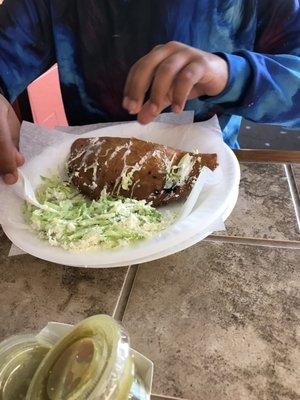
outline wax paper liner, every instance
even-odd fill
[[[84,135],[88,137],[101,135],[126,137],[131,136],[167,145],[189,151],[199,148],[203,152],[217,152],[220,165],[215,176],[218,183],[214,182],[214,189],[207,185],[203,189],[195,207],[192,213],[182,221],[171,226],[159,235],[132,248],[115,251],[88,254],[89,262],[85,265],[97,267],[100,258],[106,266],[113,266],[130,264],[144,258],[165,252],[168,247],[175,250],[183,242],[202,232],[206,232],[209,227],[218,222],[221,230],[222,216],[228,206],[232,191],[238,187],[239,175],[238,165],[231,152],[223,143],[220,129],[216,117],[203,123],[178,126],[172,126],[164,124],[154,123],[145,127],[135,123],[111,127]],[[63,163],[69,152],[69,148],[75,137],[73,136],[55,148],[49,147],[44,153],[25,165],[23,169],[35,188],[40,182],[39,174],[47,175],[62,171]],[[71,265],[82,266],[87,257],[79,253],[74,256],[74,263],[70,258],[70,253],[62,255],[62,249],[54,248],[49,249],[45,252],[45,243],[34,239],[28,235],[26,242],[27,249],[32,254],[51,261]],[[6,203],[18,210],[18,207],[7,189],[5,193],[8,197]],[[17,211],[13,213],[14,222],[23,223]],[[11,216],[8,211],[7,217]],[[31,242],[28,248],[28,241]]]
[[[119,122],[113,122],[84,125],[85,126],[65,126],[57,127],[54,129],[44,128],[38,125],[24,121],[22,125],[21,133],[20,148],[26,159],[28,161],[35,156],[41,153],[47,146],[54,145],[68,138],[68,135],[64,134],[81,134],[90,132],[96,129],[100,129],[105,127],[119,125]],[[171,113],[161,113],[155,120],[156,122],[167,123],[175,125],[180,125],[193,123],[194,117],[194,111],[185,111],[179,114]],[[22,250],[13,244],[12,243],[8,256],[17,256],[27,253]],[[129,123],[125,121],[121,123]]]
[[[182,125],[189,124],[193,123],[194,119],[194,111],[185,111],[179,114],[169,112],[171,113],[163,113],[158,116],[154,121],[155,122],[166,123],[176,125]],[[54,129],[63,132],[74,134],[81,134],[93,131],[101,128],[123,124],[129,123],[125,121],[123,122],[115,122],[99,123],[81,126],[59,126]]]

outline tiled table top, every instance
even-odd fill
[[[299,240],[299,227],[297,223],[295,212],[283,164],[272,164],[246,163],[241,165],[241,178],[239,198],[236,206],[230,217],[226,222],[227,231],[219,233],[222,235],[255,238],[281,240]]]
[[[207,240],[179,254],[137,267],[95,270],[63,267],[39,260],[27,255],[7,258],[9,243],[0,229],[0,305],[0,339],[18,332],[26,332],[41,328],[49,320],[73,323],[92,314],[106,313],[122,318],[131,336],[133,346],[155,361],[154,393],[153,400],[175,398],[193,400],[260,400],[294,400],[300,396],[298,379],[300,375],[299,330],[299,291],[300,239],[295,210],[295,190],[293,202],[287,178],[296,179],[286,171],[282,164],[267,164],[249,163],[242,165],[242,177],[240,195],[236,208],[226,223],[228,232],[212,236]]]
[[[300,166],[299,164],[297,165],[293,165],[292,168],[295,180],[296,186],[298,191],[299,197],[300,195]]]
[[[128,303],[124,318],[124,322],[131,335],[133,346],[155,362],[154,392],[191,399],[219,400],[223,399],[242,400],[283,398],[295,399],[300,388],[296,381],[300,371],[300,353],[296,351],[297,345],[296,335],[299,322],[297,318],[297,293],[299,289],[300,271],[300,251],[287,249],[270,249],[237,244],[205,242],[176,255],[141,266],[138,271],[132,293]]]
[[[0,340],[12,334],[30,332],[43,328],[49,321],[72,323],[78,322],[84,318],[95,314],[104,313],[112,315],[122,288],[127,268],[107,269],[99,270],[64,267],[37,259],[28,255],[8,258],[9,244],[0,227],[0,303],[1,307],[0,320]]]

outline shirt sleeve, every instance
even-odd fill
[[[49,9],[48,0],[4,0],[4,2],[0,7],[0,92],[11,102],[34,80],[55,63],[55,54],[52,34],[50,8]]]
[[[260,14],[255,51],[242,50],[231,53],[219,53],[228,61],[229,71],[229,81],[224,91],[218,96],[204,99],[209,103],[217,105],[225,113],[238,115],[255,122],[284,125],[289,128],[300,127],[300,5],[299,0],[279,0],[275,1],[260,1]]]

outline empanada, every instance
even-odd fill
[[[149,202],[156,206],[168,203],[172,201],[185,198],[190,192],[203,166],[207,166],[213,171],[217,166],[217,154],[196,154],[173,149],[169,147],[133,138],[99,137],[101,138],[86,138],[78,139],[73,143],[68,163],[68,170],[71,180],[81,193],[92,199],[98,199],[104,188],[109,195],[128,197]]]

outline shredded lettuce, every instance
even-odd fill
[[[103,191],[98,201],[91,201],[79,193],[77,189],[69,182],[63,181],[57,177],[52,178],[43,178],[43,183],[37,191],[36,196],[40,203],[48,205],[47,210],[40,209],[26,202],[23,210],[25,220],[41,239],[46,240],[52,245],[61,247],[67,250],[83,251],[95,248],[103,248],[110,249],[122,246],[126,246],[143,239],[149,238],[167,227],[171,221],[170,217],[165,216],[145,201],[123,198],[112,198]]]

